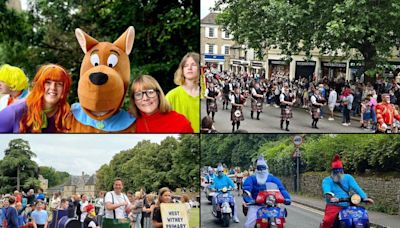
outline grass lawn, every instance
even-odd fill
[[[200,226],[200,209],[198,208],[192,208],[190,212],[190,216],[189,221],[190,228],[199,228]]]

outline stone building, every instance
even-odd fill
[[[70,178],[64,184],[50,188],[47,191],[48,196],[51,198],[54,193],[58,191],[62,193],[62,197],[68,198],[73,195],[76,194],[85,194],[89,196],[89,198],[93,198],[96,194],[95,188],[96,180],[96,176],[95,174],[91,175],[85,174],[83,171],[81,176],[70,176]]]
[[[219,13],[210,13],[205,17],[201,20],[200,31],[201,36],[200,39],[201,65],[209,65],[218,69],[219,71],[228,70],[230,61],[231,49],[235,42],[232,40],[233,36],[223,30],[220,26],[216,24],[216,18]]]
[[[284,77],[293,80],[297,80],[301,78],[313,79],[319,79],[325,76],[332,79],[336,79],[340,77],[350,80],[354,80],[361,75],[358,74],[362,66],[362,56],[354,49],[347,54],[338,49],[336,57],[333,53],[320,54],[318,48],[311,51],[312,59],[307,59],[305,53],[301,53],[291,56],[291,61],[284,60],[288,57],[281,54],[281,50],[276,48],[268,48],[264,50],[264,55],[261,60],[255,51],[246,45],[235,42],[230,34],[222,30],[216,22],[217,13],[211,13],[201,20],[201,65],[214,65],[220,71],[225,70],[229,70],[236,73],[240,73],[244,72],[258,74],[267,78],[273,76]],[[390,77],[396,77],[400,72],[400,47],[394,47],[390,57],[383,76]]]

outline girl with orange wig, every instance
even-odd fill
[[[72,81],[69,73],[61,66],[54,64],[48,64],[40,67],[32,83],[33,87],[27,98],[9,106],[0,112],[0,132],[6,132],[23,133],[28,132],[37,133],[44,132],[48,133],[53,132],[61,132],[65,131],[65,125],[64,120],[70,111],[70,107],[66,100],[69,93]]]

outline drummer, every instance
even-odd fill
[[[251,90],[252,99],[251,100],[251,119],[253,119],[253,113],[256,112],[257,112],[257,120],[261,120],[259,118],[261,111],[262,113],[264,95],[264,91],[260,88],[260,84],[257,82],[256,82]]]
[[[209,117],[211,112],[212,116],[212,121],[216,122],[214,120],[215,113],[218,111],[217,103],[217,99],[220,95],[220,93],[218,89],[215,86],[213,82],[208,83],[208,87],[205,92],[205,98],[207,99],[206,104],[207,112],[207,114]]]
[[[105,219],[123,219],[127,218],[129,213],[130,213],[130,206],[131,208],[130,202],[127,196],[123,193],[122,192],[123,187],[123,183],[121,179],[119,178],[115,178],[113,186],[114,191],[108,192],[106,193],[104,203],[105,201]]]
[[[230,95],[230,100],[232,105],[231,114],[232,128],[232,132],[236,131],[235,130],[235,125],[237,126],[236,130],[238,130],[240,125],[240,121],[243,121],[244,119],[242,108],[243,108],[245,101],[245,100],[244,96],[240,94],[240,89],[239,87],[235,87],[234,89],[234,93]]]

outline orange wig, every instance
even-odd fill
[[[66,117],[70,111],[70,106],[67,101],[67,97],[69,93],[72,82],[70,74],[62,67],[58,65],[52,64],[48,64],[40,67],[33,81],[33,87],[31,91],[26,100],[27,107],[27,111],[22,118],[20,122],[20,132],[34,132],[36,133],[41,132],[43,122],[42,118],[44,107],[44,100],[45,82],[48,80],[55,81],[59,81],[63,82],[63,89],[62,94],[57,106],[57,110],[54,115],[55,119],[55,126],[58,132],[61,132],[65,130],[64,128],[65,124],[64,121]]]

